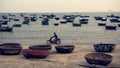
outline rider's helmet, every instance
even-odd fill
[[[56,34],[55,31],[54,34]]]

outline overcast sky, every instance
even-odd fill
[[[0,0],[0,12],[120,12],[120,0]]]

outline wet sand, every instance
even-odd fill
[[[22,53],[19,55],[14,55],[8,56],[4,55],[0,55],[0,68],[84,68],[86,67],[81,67],[80,64],[88,64],[85,59],[84,56],[89,53],[95,52],[94,47],[93,49],[93,45],[75,45],[75,48],[73,52],[69,54],[62,54],[56,53],[56,51],[54,47],[56,45],[52,45],[52,48],[51,53],[47,58],[43,59],[27,59],[23,57]],[[113,67],[120,67],[120,45],[116,45],[116,47],[114,51],[110,53],[106,53],[111,55],[113,56],[113,60],[112,61],[108,66]],[[25,49],[29,47],[31,45],[22,45],[23,49]]]

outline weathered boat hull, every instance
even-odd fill
[[[98,52],[112,52],[115,48],[115,44],[94,44],[94,49]]]
[[[33,45],[35,46],[30,46],[29,49],[42,50],[51,50],[53,48],[49,45]]]
[[[74,50],[75,46],[71,45],[59,45],[61,46],[57,46],[55,47],[57,52],[60,53],[70,53]]]
[[[0,47],[0,53],[3,55],[16,55],[20,54],[20,53],[22,49],[21,45],[18,43],[3,43],[5,44],[1,44]]]
[[[23,56],[28,59],[31,58],[38,58],[42,59],[47,57],[50,53],[48,50],[36,50],[30,49],[26,49],[22,51]]]
[[[86,61],[90,64],[100,65],[105,66],[106,66],[111,63],[112,59],[112,56],[108,54],[98,53],[88,53],[90,54],[86,54],[85,57]]]

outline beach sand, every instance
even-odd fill
[[[14,55],[8,56],[4,55],[0,55],[0,68],[86,68],[79,65],[82,64],[88,64],[85,59],[84,56],[89,53],[95,52],[94,47],[93,49],[93,45],[75,45],[75,48],[73,52],[69,54],[62,54],[56,53],[56,51],[54,47],[56,46],[54,45],[52,45],[52,48],[51,53],[47,58],[43,59],[27,59],[23,57],[22,53],[19,55]],[[116,47],[114,51],[110,53],[106,53],[111,55],[113,56],[113,60],[112,61],[108,66],[113,67],[120,67],[120,45],[116,45]],[[22,45],[23,49],[25,49],[29,47],[31,45]]]

